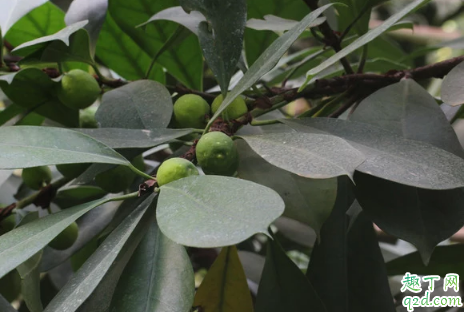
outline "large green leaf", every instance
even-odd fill
[[[13,0],[2,3],[2,12],[0,15],[0,28],[5,35],[11,27],[22,17],[35,8],[45,3],[48,0],[29,0],[25,1],[17,0]]]
[[[168,90],[161,84],[155,81],[147,80],[139,80],[108,92],[103,95],[102,100],[95,117],[102,128],[148,129],[157,128],[165,128],[169,124],[173,111],[173,106],[171,96]]]
[[[228,247],[224,247],[205,277],[195,295],[194,306],[205,312],[214,312],[218,311],[225,312],[233,312],[238,311],[249,312],[253,312],[253,305],[245,274],[242,266],[235,245]]]
[[[112,232],[92,255],[53,299],[46,308],[44,312],[57,312],[66,311],[71,312],[76,311],[91,294],[98,285],[112,265],[142,218],[147,217],[154,208],[155,203],[153,200],[156,194],[153,194],[148,198],[139,206]]]
[[[284,216],[297,220],[310,226],[315,230],[318,235],[323,224],[331,212],[336,199],[337,183],[337,179],[308,179],[281,169],[270,164],[254,152],[242,142],[238,142],[240,161],[238,173],[239,178],[255,182],[268,187],[274,190],[281,196],[285,203],[285,209]]]
[[[17,228],[3,235],[0,241],[0,277],[4,276],[10,271],[31,257],[42,249],[54,238],[73,222],[87,212],[96,207],[106,202],[108,200],[97,200],[62,211],[45,217]]]
[[[284,203],[277,193],[270,189],[255,183],[234,178],[210,175],[212,176],[191,176],[162,186],[158,203],[157,218],[160,229],[165,235],[174,241],[185,246],[202,247],[216,247],[233,245],[242,241],[257,233],[266,233],[269,225],[284,212]]]
[[[118,283],[110,310],[116,312],[123,312],[127,311],[140,312],[148,311],[185,312],[191,308],[195,289],[193,272],[189,257],[184,247],[173,242],[161,233],[156,222],[151,222],[149,229],[125,269]]]
[[[225,98],[221,105],[216,112],[209,123],[210,126],[214,121],[222,112],[234,99],[256,83],[261,77],[272,69],[276,65],[278,61],[304,30],[318,18],[321,13],[331,6],[330,4],[322,7],[309,14],[294,27],[272,43],[265,52],[260,55],[260,56],[247,71],[239,82]]]
[[[459,64],[450,71],[445,77],[442,84],[441,89],[441,97],[444,103],[454,106],[460,105],[464,104],[464,92],[462,87],[464,71],[464,62]]]
[[[220,2],[215,2],[203,0],[179,0],[180,4],[187,12],[198,11],[202,13],[206,18],[207,22],[201,22],[198,31],[198,38],[206,61],[217,79],[223,95],[227,93],[231,77],[235,73],[237,64],[241,56],[243,44],[243,37],[246,21],[246,0],[224,0]]]
[[[336,1],[334,0],[330,2],[336,2],[345,4],[345,6],[337,6],[338,28],[338,32],[344,32],[350,24],[352,27],[351,33],[355,33],[359,35],[362,35],[367,32],[369,24],[371,8],[376,5],[387,0],[340,0]],[[352,23],[357,19],[356,23]]]
[[[179,3],[173,0],[157,1],[148,1],[140,0],[132,1],[129,6],[125,0],[111,0],[109,3],[109,11],[117,24],[149,57],[154,57],[175,31],[177,26],[172,23],[164,21],[156,21],[142,28],[137,28],[137,26],[147,21],[151,17],[164,9],[177,5]],[[190,88],[198,90],[202,90],[203,68],[203,63],[201,51],[197,38],[192,34],[179,44],[169,49],[158,57],[157,62],[168,70],[168,72],[181,82]]]
[[[0,126],[6,123],[13,118],[27,110],[18,105],[13,103],[5,108],[1,111],[0,112]]]
[[[416,0],[406,6],[401,10],[390,17],[386,20],[379,26],[371,30],[362,36],[360,37],[343,49],[317,66],[308,71],[306,80],[300,88],[300,90],[304,89],[312,78],[317,74],[326,68],[330,66],[366,44],[370,42],[379,36],[411,12],[421,5],[430,1],[431,0]]]
[[[130,129],[108,128],[100,128],[98,129],[75,129],[93,138],[114,149],[131,148],[148,148],[156,146],[191,133],[191,129],[167,129],[161,128],[147,130],[141,129]]]
[[[329,134],[342,138],[365,155],[366,160],[355,170],[366,174],[402,184],[429,189],[451,189],[464,186],[464,175],[460,175],[464,168],[464,160],[450,153],[426,143],[418,141],[405,139],[389,131],[363,123],[330,118],[306,118],[297,120],[282,120],[288,125],[298,130],[313,134],[313,135],[322,133]]]
[[[86,135],[69,129],[48,127],[20,126],[16,127],[4,127],[0,128],[0,169],[6,169],[25,168],[45,165],[77,163],[102,163],[126,165],[130,165],[129,161],[110,148]]]
[[[283,311],[290,312],[310,311],[317,312],[329,311],[325,308],[324,304],[314,288],[297,266],[288,257],[278,242],[274,240],[269,240],[267,247],[266,262],[262,274],[258,291],[255,308],[256,312],[279,312]]]

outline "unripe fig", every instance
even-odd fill
[[[97,99],[101,92],[100,86],[92,75],[80,69],[74,69],[63,75],[60,86],[57,89],[57,97],[62,103],[70,108],[77,109],[83,109],[93,104]]]
[[[13,270],[0,279],[0,294],[9,302],[11,302],[15,300],[19,296],[21,289],[21,279],[17,270]]]
[[[230,137],[223,133],[218,131],[214,131],[206,134],[201,137],[196,146],[196,157],[205,174],[232,176],[237,171],[239,160],[236,145]]]
[[[180,179],[190,176],[195,175],[199,175],[198,169],[189,161],[183,158],[172,158],[163,162],[161,166],[159,167],[156,178],[159,186],[161,186]]]
[[[242,116],[248,112],[248,109],[246,104],[244,100],[241,96],[237,96],[231,103],[221,114],[221,117],[225,120],[233,120],[238,118]],[[212,104],[211,108],[213,115],[218,110],[224,99],[223,95],[221,94],[215,98]]]
[[[81,128],[98,128],[98,123],[96,119],[95,120],[95,116],[97,109],[97,107],[92,106],[79,111],[79,124]]]
[[[37,167],[25,168],[22,172],[22,178],[25,185],[30,188],[34,190],[38,190],[45,185],[50,183],[52,178],[51,171],[48,166],[39,166]]]
[[[73,164],[64,164],[56,165],[57,170],[65,177],[71,179],[73,179],[77,177],[83,173],[90,165],[91,164],[85,163],[77,163]]]
[[[203,128],[206,124],[206,118],[209,114],[210,110],[210,107],[206,101],[201,97],[197,95],[192,94],[188,94],[182,96],[178,98],[174,105],[174,116],[176,123],[179,128]]]
[[[74,244],[78,237],[79,233],[79,231],[78,226],[76,222],[73,222],[59,234],[50,242],[49,242],[48,246],[54,249],[60,250],[64,250],[69,248]]]

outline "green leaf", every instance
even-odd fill
[[[319,312],[328,311],[325,307],[321,299],[312,285],[300,270],[286,254],[277,241],[273,240],[268,240],[267,249],[266,260],[259,286],[255,309],[258,312],[282,312],[280,311],[293,312],[308,311]]]
[[[156,146],[191,133],[190,129],[153,129],[148,130],[136,129],[101,128],[100,128],[98,129],[75,129],[93,138],[114,149],[129,148],[148,148]]]
[[[168,90],[161,84],[155,81],[145,80],[139,80],[108,92],[103,95],[102,100],[95,117],[102,128],[150,129],[155,128],[164,128],[168,125],[173,113],[173,106],[171,96]]]
[[[313,134],[330,134],[345,140],[352,146],[364,154],[367,159],[355,170],[366,174],[402,184],[429,189],[441,190],[456,188],[464,186],[464,176],[460,176],[464,169],[464,161],[455,155],[423,142],[405,139],[389,131],[363,123],[330,118],[305,118],[297,120],[282,120],[288,125],[297,130]]]
[[[377,5],[387,0],[331,0],[331,2],[336,2],[345,4],[345,6],[337,6],[338,28],[338,32],[344,32],[358,17],[358,20],[354,24],[350,33],[355,33],[359,35],[362,35],[367,32],[369,24],[371,9],[372,7]]]
[[[6,169],[25,168],[45,165],[79,163],[102,163],[124,165],[131,164],[126,159],[112,149],[88,136],[76,131],[62,128],[26,126],[18,127],[0,127],[0,169]]]
[[[2,312],[18,312],[18,311],[14,309],[10,303],[1,295],[0,296],[0,308]]]
[[[103,25],[106,15],[108,4],[108,0],[77,0],[72,2],[66,14],[65,21],[68,26],[81,21],[88,20],[88,24],[84,27],[87,31],[89,35],[90,41],[90,47],[91,55],[94,56],[95,54],[96,45],[100,31]]]
[[[175,22],[183,26],[189,30],[196,35],[198,35],[199,29],[199,24],[204,21],[206,21],[205,17],[200,13],[196,11],[193,11],[189,13],[185,12],[181,6],[175,6],[177,7],[172,7],[162,10],[155,14],[147,21],[138,26],[144,26],[154,21],[162,20],[166,20]]]
[[[87,185],[83,186],[76,186],[58,190],[59,191],[53,200],[61,209],[65,209],[73,206],[83,204],[92,200],[98,199],[106,195],[107,192],[98,187]]]
[[[0,19],[0,28],[5,35],[11,27],[19,20],[30,11],[46,2],[46,0],[30,0],[24,1],[14,0],[12,1],[8,1],[2,4],[2,13]]]
[[[170,22],[162,21],[156,21],[143,28],[135,27],[147,21],[151,17],[162,10],[172,6],[178,5],[178,2],[173,0],[155,1],[134,0],[128,6],[126,1],[122,0],[113,0],[109,2],[109,11],[114,20],[124,33],[128,35],[136,44],[138,48],[152,58],[156,55],[171,36],[176,31],[177,25]],[[164,52],[158,57],[157,62],[179,81],[188,87],[197,90],[202,90],[203,82],[203,60],[198,40],[193,34],[191,34],[180,43]],[[147,65],[144,70],[148,69]]]
[[[266,233],[269,225],[284,212],[284,204],[281,198],[273,190],[255,183],[234,178],[210,175],[212,176],[191,176],[162,186],[158,203],[157,218],[160,229],[167,237],[180,244],[187,246],[208,248],[233,245],[242,241],[257,233]]]
[[[64,12],[55,5],[48,1],[47,0],[44,4],[34,9],[15,23],[6,34],[5,39],[14,46],[18,46],[23,43],[29,41],[55,33],[66,26],[63,20],[64,16]],[[9,2],[13,3],[14,1]]]
[[[245,274],[242,266],[235,245],[228,247],[224,247],[219,255],[209,270],[206,276],[200,286],[195,295],[194,306],[199,308],[205,312],[214,312],[218,311],[225,312],[233,312],[238,311],[249,312],[253,312],[253,305]]]
[[[224,100],[208,124],[209,127],[214,121],[231,102],[238,96],[257,82],[261,77],[272,69],[276,65],[278,61],[304,30],[317,19],[319,15],[332,5],[329,4],[320,8],[309,14],[293,28],[278,39],[273,42],[271,46],[257,59],[230,93],[228,93]]]
[[[431,0],[416,0],[411,3],[395,14],[390,17],[386,20],[379,26],[371,30],[340,51],[317,66],[308,71],[306,80],[300,88],[300,91],[304,89],[307,85],[310,80],[317,74],[326,68],[330,66],[359,48],[370,42],[383,33],[403,18],[408,14],[413,11],[418,7],[430,1]]]
[[[121,30],[114,20],[110,13],[108,12],[100,33],[100,37],[97,43],[96,53],[97,57],[102,63],[122,77],[128,80],[135,80],[145,78],[146,71],[151,63],[151,59],[134,41],[134,40]],[[164,83],[165,77],[163,70],[159,65],[156,64],[150,73],[149,79]]]
[[[464,62],[461,63],[454,67],[445,77],[442,84],[441,89],[441,97],[444,103],[449,104],[447,105],[455,106],[464,104],[464,91],[462,90],[462,86],[464,70]]]
[[[98,285],[112,265],[141,220],[141,219],[150,215],[150,211],[154,209],[154,203],[153,199],[157,195],[153,194],[148,198],[139,206],[115,229],[76,273],[71,279],[52,300],[46,308],[44,312],[57,312],[66,311],[71,312],[76,311],[91,294]]]
[[[192,306],[195,288],[193,270],[187,253],[184,247],[176,244],[163,235],[155,222],[152,222],[144,238],[139,245],[124,271],[118,283],[110,310],[114,312],[122,311],[143,312],[147,311],[172,312],[178,311],[183,312],[188,311]]]
[[[108,201],[109,200],[97,200],[49,215],[40,219],[17,228],[3,235],[0,241],[0,278],[4,276],[10,271],[31,257],[42,249],[54,238],[73,222],[87,212],[96,207]]]
[[[414,272],[414,274],[425,275],[437,275],[444,277],[451,272],[461,275],[464,274],[464,270],[461,259],[464,255],[464,245],[460,244],[454,244],[456,245],[442,246],[437,246],[434,251],[430,259],[430,261],[427,266],[422,262],[421,257],[419,252],[414,252],[393,260],[387,263],[386,267],[389,275],[403,275],[407,272]]]
[[[53,96],[53,91],[59,83],[54,81],[45,73],[41,70],[36,68],[27,68],[18,72],[0,76],[0,86],[5,94],[16,104],[26,109],[30,112],[35,112],[54,121],[56,121],[66,126],[74,127],[78,126],[79,111],[67,107],[61,103]]]
[[[13,103],[5,108],[1,111],[0,112],[0,126],[4,124],[13,118],[22,113],[26,110],[25,109],[16,104]]]
[[[309,134],[302,132],[291,132],[289,133],[272,133],[260,135],[241,136],[253,150],[271,164],[277,167],[306,178],[323,179],[346,175],[352,178],[355,170],[365,159],[364,155],[342,139],[337,137],[325,134]]]
[[[89,22],[86,20],[70,25],[56,33],[55,34],[43,37],[24,43],[14,49],[12,52],[17,55],[27,57],[20,63],[55,62],[62,62],[71,61],[82,62],[90,64],[94,63],[93,59],[90,53],[89,39],[87,31],[83,27]]]
[[[187,12],[198,11],[202,13],[206,18],[207,22],[201,22],[199,26],[198,37],[203,54],[208,65],[216,77],[223,95],[227,93],[231,77],[235,73],[237,64],[241,56],[243,44],[243,37],[246,21],[246,0],[225,0],[215,3],[210,1],[200,0],[179,0],[180,4]]]

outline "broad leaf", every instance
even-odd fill
[[[431,0],[416,0],[411,3],[395,14],[390,17],[386,20],[379,26],[371,30],[362,36],[357,39],[352,43],[347,46],[333,56],[328,59],[317,66],[308,71],[306,80],[304,84],[300,87],[300,90],[304,89],[307,85],[310,80],[317,74],[326,68],[330,66],[371,41],[382,34],[412,11],[421,5],[430,1]]]
[[[45,312],[60,312],[65,310],[69,312],[76,311],[83,302],[91,295],[93,291],[104,277],[106,273],[111,266],[137,226],[143,217],[148,215],[150,210],[154,209],[153,199],[156,194],[153,194],[148,198],[138,207],[112,232],[72,278],[60,291],[52,300],[46,308]]]
[[[18,105],[13,103],[5,108],[1,111],[0,112],[0,126],[3,125],[18,115],[26,111],[27,110]]]
[[[198,35],[199,29],[199,24],[204,21],[206,21],[205,17],[199,12],[195,11],[188,13],[180,6],[172,7],[163,10],[159,12],[154,15],[147,21],[138,26],[144,26],[151,22],[159,20],[166,20],[175,22],[182,25],[196,35]]]
[[[5,35],[11,27],[22,17],[35,8],[45,3],[48,0],[26,0],[28,1],[20,0],[12,0],[2,3],[2,9],[0,12],[0,28]]]
[[[180,4],[187,12],[198,11],[202,13],[206,18],[207,22],[201,22],[198,29],[198,38],[206,61],[217,79],[223,95],[227,94],[231,77],[235,73],[237,64],[242,53],[243,41],[243,37],[246,20],[246,0],[226,0],[216,3],[210,1],[200,0],[179,0]]]
[[[184,247],[176,244],[163,235],[160,231],[156,222],[152,222],[144,238],[140,243],[126,267],[118,283],[113,299],[111,311],[118,312],[132,311],[137,312],[151,311],[184,312],[191,308],[195,289],[193,272],[189,257]]]
[[[77,163],[103,163],[125,165],[131,165],[126,159],[112,149],[101,143],[82,133],[63,128],[23,126],[19,127],[4,127],[0,128],[0,169],[11,169],[32,167],[45,165]]]
[[[316,180],[305,178],[273,166],[251,150],[245,143],[239,141],[238,145],[240,158],[240,162],[238,170],[238,177],[242,179],[249,180],[271,188],[281,196],[285,203],[285,209],[284,216],[297,220],[310,226],[319,234],[321,227],[331,212],[335,201],[337,189],[337,182],[336,178],[323,180],[321,179]]]
[[[291,132],[289,133],[271,133],[262,135],[246,136],[241,136],[255,152],[272,165],[303,177],[317,179],[325,179],[339,176],[346,175],[352,178],[354,171],[365,159],[364,155],[344,140],[337,137],[325,134],[310,134],[302,132]]]
[[[444,103],[454,106],[460,105],[464,104],[464,91],[462,87],[464,71],[464,61],[452,69],[445,77],[442,84],[441,89],[441,97]]]
[[[333,2],[337,2],[345,4],[345,6],[338,6],[337,8],[338,26],[337,30],[340,32],[344,32],[348,26],[352,26],[352,30],[350,33],[355,33],[359,35],[362,35],[367,32],[369,24],[371,14],[371,7],[375,6],[382,2],[387,0],[342,0],[336,1],[332,1]],[[352,25],[351,24],[356,20],[358,20]]]
[[[10,271],[31,257],[43,248],[54,238],[73,222],[90,210],[106,202],[108,200],[98,200],[61,211],[42,218],[17,228],[3,235],[0,241],[0,278],[4,276]]]
[[[464,175],[460,175],[464,168],[464,160],[450,153],[426,143],[406,139],[389,131],[363,123],[330,118],[305,118],[298,120],[282,120],[288,125],[299,131],[303,131],[314,135],[323,133],[333,135],[342,138],[365,155],[366,159],[356,170],[363,173],[402,184],[429,189],[450,189],[464,186]]]
[[[66,14],[65,21],[68,26],[81,21],[88,20],[88,24],[84,27],[87,31],[89,35],[90,41],[90,49],[92,57],[95,53],[96,44],[99,34],[104,22],[108,5],[108,0],[77,0],[72,2]]]
[[[257,233],[266,233],[269,225],[284,212],[284,203],[277,193],[270,189],[255,183],[234,178],[210,175],[212,176],[191,176],[162,186],[158,203],[157,218],[160,229],[165,235],[174,241],[185,246],[202,247],[217,247],[234,245]]]
[[[102,128],[150,129],[155,128],[164,128],[168,125],[172,115],[173,107],[171,96],[167,89],[161,84],[157,82],[148,80],[139,80],[108,92],[103,95],[102,100],[95,117]]]
[[[269,240],[267,248],[266,260],[259,286],[257,299],[255,308],[256,312],[282,312],[280,311],[293,312],[308,311],[321,312],[328,311],[325,307],[320,297],[312,285],[300,270],[285,253],[279,243],[274,240]]]
[[[251,87],[265,74],[273,68],[288,49],[306,28],[313,23],[319,16],[322,13],[331,6],[330,4],[322,7],[309,14],[294,27],[274,42],[272,44],[253,64],[238,83],[226,97],[219,108],[211,119],[209,125],[213,123],[214,121],[231,102],[238,96]]]
[[[224,247],[205,277],[195,295],[194,306],[205,312],[214,312],[218,311],[227,312],[233,312],[238,311],[249,312],[253,312],[253,305],[245,274],[242,266],[235,245],[228,247]]]

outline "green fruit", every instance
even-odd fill
[[[73,179],[77,177],[83,173],[90,165],[91,164],[85,163],[78,163],[74,164],[66,164],[56,165],[57,170],[65,177],[71,179]]]
[[[234,99],[228,107],[221,113],[221,117],[225,120],[233,120],[238,118],[242,116],[248,112],[248,109],[246,104],[244,100],[241,96],[238,96],[238,97]],[[224,99],[222,94],[218,96],[214,99],[214,100],[211,107],[213,115],[218,110]]]
[[[49,242],[48,246],[54,249],[60,250],[64,250],[69,248],[74,244],[78,237],[79,231],[78,226],[76,222],[73,222],[59,234],[50,242]]]
[[[22,178],[25,185],[30,188],[34,190],[38,190],[44,186],[44,184],[49,184],[52,179],[52,175],[51,171],[48,166],[39,166],[37,167],[25,168],[22,172]]]
[[[0,222],[0,235],[4,234],[12,230],[13,230],[16,225],[16,216],[17,215],[13,214],[7,217]]]
[[[95,180],[96,184],[101,188],[107,192],[112,193],[118,193],[123,191],[130,187],[136,175],[130,168],[126,166],[119,165],[111,169],[103,172],[96,175]]]
[[[15,270],[13,270],[0,279],[0,294],[9,302],[11,302],[15,300],[19,296],[21,289],[21,279],[18,272]]]
[[[93,104],[97,99],[101,92],[100,86],[92,75],[80,69],[74,69],[63,75],[61,83],[57,90],[57,97],[62,103],[70,108],[77,109],[83,109]]]
[[[174,106],[174,115],[178,128],[204,128],[206,124],[206,118],[210,111],[210,107],[206,101],[201,97],[197,95],[191,94],[181,96],[175,103]]]
[[[214,131],[203,135],[196,145],[196,157],[200,166],[206,174],[233,176],[238,167],[238,152],[234,142],[231,138],[222,132]]]
[[[98,108],[93,106],[79,111],[79,123],[81,128],[98,128],[98,123],[96,119],[95,120],[95,115]]]
[[[161,166],[159,167],[156,178],[159,186],[161,186],[180,179],[190,176],[195,175],[199,175],[198,169],[189,161],[183,158],[172,158],[163,162]]]

